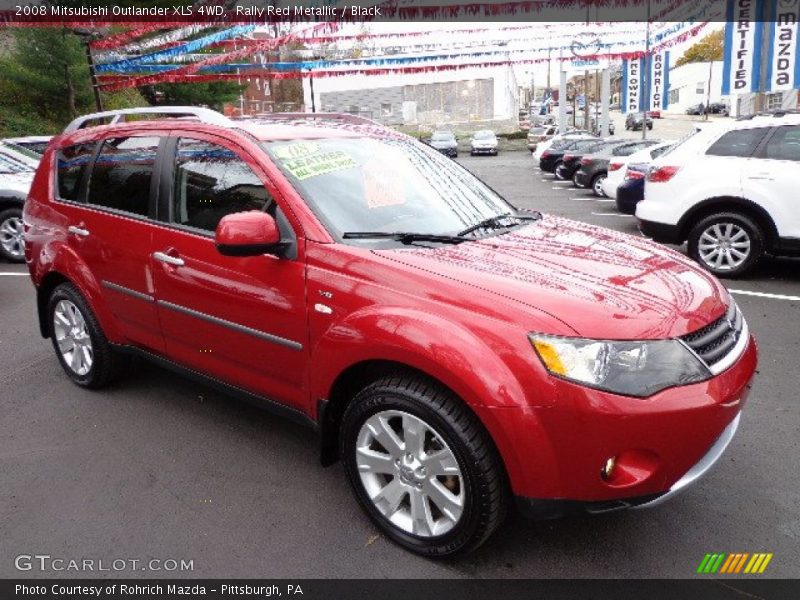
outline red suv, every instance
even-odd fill
[[[645,240],[556,217],[517,210],[461,166],[407,136],[344,116],[268,122],[231,121],[209,110],[186,108],[149,110],[185,118],[124,122],[128,110],[80,118],[50,144],[36,175],[24,213],[25,255],[37,293],[41,334],[50,338],[66,375],[81,387],[100,388],[112,380],[132,353],[146,357],[272,407],[319,430],[324,465],[341,458],[358,502],[387,536],[416,553],[441,557],[477,547],[499,526],[512,501],[529,516],[551,517],[574,511],[596,512],[658,504],[698,478],[718,459],[735,433],[756,365],[756,347],[740,311],[722,284],[680,254]],[[92,127],[95,118],[112,123]]]

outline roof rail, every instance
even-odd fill
[[[792,115],[800,115],[800,109],[775,109],[773,110],[763,111],[756,113],[738,117],[737,120],[750,120],[756,117],[767,117],[780,118]]]
[[[250,118],[254,120],[308,120],[331,121],[337,121],[345,123],[373,125],[382,127],[385,126],[374,120],[358,115],[347,113],[319,112],[314,113],[300,112],[275,112],[273,113],[259,113]]]
[[[165,106],[163,107],[144,107],[114,110],[94,113],[78,117],[68,124],[63,133],[67,134],[88,127],[125,122],[127,116],[136,115],[164,115],[170,118],[193,117],[204,123],[214,124],[227,127],[233,126],[232,121],[220,113],[207,108],[187,106]],[[95,125],[90,125],[94,121],[102,121]]]

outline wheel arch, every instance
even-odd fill
[[[26,197],[25,195],[15,191],[11,191],[0,189],[0,212],[10,208],[23,208]]]
[[[342,418],[354,395],[369,383],[388,376],[414,376],[425,380],[448,391],[465,409],[473,415],[478,426],[485,431],[505,471],[504,476],[508,482],[510,474],[519,468],[516,455],[510,451],[511,442],[493,420],[487,421],[493,411],[484,411],[480,414],[453,389],[440,379],[421,369],[398,361],[378,359],[358,362],[350,366],[339,374],[331,387],[330,397],[325,401],[321,401],[318,410],[318,421],[320,437],[320,459],[323,466],[330,466],[340,460],[339,447]]]
[[[41,335],[46,338],[50,335],[47,313],[48,302],[54,288],[63,283],[69,283],[75,286],[86,301],[107,338],[113,343],[120,342],[124,339],[119,332],[114,318],[105,302],[101,288],[89,268],[73,250],[63,243],[51,243],[35,252],[36,259],[31,267],[32,278],[37,291],[37,309]]]
[[[762,228],[765,235],[766,249],[770,250],[775,248],[779,238],[776,225],[767,211],[756,203],[743,197],[727,196],[708,198],[695,206],[682,217],[679,223],[680,237],[682,241],[686,240],[692,227],[702,219],[719,212],[738,212],[755,220]]]

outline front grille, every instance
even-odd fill
[[[681,338],[706,364],[710,368],[724,360],[734,349],[742,334],[744,327],[744,319],[735,302],[732,301],[725,315],[708,325],[692,333],[686,335]]]

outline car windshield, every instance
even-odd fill
[[[443,235],[451,235],[493,217],[512,214],[517,212],[495,192],[462,167],[425,146],[405,139],[345,138],[264,143],[266,151],[335,238],[341,239],[344,232],[410,232]]]
[[[450,141],[454,139],[454,134],[447,132],[440,132],[432,134],[432,141]]]
[[[0,173],[5,174],[9,174],[30,173],[34,171],[34,169],[27,165],[14,159],[10,156],[2,153],[0,153]]]
[[[479,131],[474,134],[474,138],[478,140],[485,139],[491,139],[495,138],[495,134],[493,132],[489,131]]]

